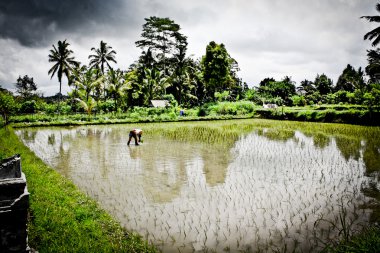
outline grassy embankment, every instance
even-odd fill
[[[256,114],[263,118],[271,119],[290,120],[314,122],[344,123],[363,125],[380,125],[380,107],[374,107],[370,108],[366,106],[348,105],[321,105],[319,106],[291,107],[280,107],[276,109],[270,109],[256,108]]]
[[[207,104],[199,108],[185,109],[185,116],[179,116],[180,108],[176,107],[168,108],[146,108],[136,107],[126,112],[89,115],[83,114],[70,114],[62,115],[39,113],[13,116],[9,119],[13,127],[36,126],[71,125],[100,124],[129,123],[142,122],[162,122],[214,120],[225,119],[259,118],[302,121],[339,123],[345,123],[363,125],[380,125],[380,108],[354,105],[323,105],[299,107],[281,107],[274,109],[265,109],[250,102],[246,101],[238,102],[222,102]]]
[[[380,225],[373,225],[375,226],[370,226],[363,229],[360,233],[356,234],[349,238],[349,240],[344,240],[337,244],[333,244],[326,247],[326,249],[322,252],[341,253],[362,253],[366,252],[370,253],[379,252],[380,246]]]
[[[122,229],[118,223],[97,205],[97,203],[78,190],[73,184],[44,163],[38,158],[26,147],[19,140],[11,128],[0,128],[0,158],[8,157],[17,153],[21,154],[22,162],[22,170],[26,174],[28,189],[30,193],[30,217],[28,225],[28,229],[29,245],[40,252],[144,252],[156,252],[156,250],[139,236],[133,233],[129,233]]]

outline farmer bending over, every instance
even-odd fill
[[[135,145],[139,145],[138,142],[141,142],[141,138],[143,131],[140,129],[134,129],[130,131],[129,135],[129,139],[127,145],[129,145],[132,138],[132,136],[135,140]],[[138,140],[137,142],[137,138],[138,136]]]

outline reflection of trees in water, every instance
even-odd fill
[[[31,130],[24,130],[22,133],[22,139],[26,142],[34,142],[36,137],[37,131]]]
[[[133,159],[141,158],[142,166],[142,171],[144,175],[142,178],[143,188],[147,196],[151,197],[154,202],[159,203],[169,202],[179,195],[181,189],[183,184],[187,179],[186,172],[186,163],[188,160],[189,154],[194,152],[192,147],[178,142],[163,140],[161,141],[156,141],[135,147],[136,146],[130,147],[130,154]]]
[[[378,188],[380,177],[380,151],[379,153],[380,145],[380,140],[369,140],[364,137],[366,136],[346,136],[338,135],[334,137],[337,149],[339,150],[346,161],[353,159],[357,161],[362,158],[365,166],[366,175],[372,178],[369,185],[362,185],[362,192],[365,196],[371,198],[366,204],[361,207],[365,208],[370,208],[372,211],[370,218],[372,222],[376,222],[380,221],[380,192]]]
[[[50,145],[54,146],[55,144],[55,134],[54,133],[50,133],[52,134],[48,135],[48,145]]]
[[[335,139],[336,144],[341,153],[346,160],[348,160],[351,158],[357,161],[360,157],[360,152],[362,147],[360,138],[350,138],[342,136],[336,136]]]
[[[373,200],[368,201],[363,207],[364,208],[369,208],[373,211],[371,214],[370,218],[371,222],[380,222],[380,191],[378,188],[378,183],[374,182],[369,182],[371,183],[367,186],[362,188],[362,191],[364,195],[373,199]]]
[[[59,153],[59,158],[58,169],[65,177],[70,177],[70,169],[76,168],[78,166],[88,166],[99,167],[103,178],[106,177],[109,170],[109,165],[107,160],[110,156],[109,146],[103,141],[106,141],[109,135],[113,134],[112,130],[107,128],[79,127],[81,128],[69,129],[62,129],[58,131],[60,136],[59,142],[55,139],[54,144],[58,147]],[[49,136],[48,143],[54,134],[54,133]],[[119,137],[114,137],[113,140]]]
[[[230,147],[218,146],[214,145],[212,146],[206,146],[202,147],[200,151],[203,162],[203,169],[206,179],[207,184],[210,186],[215,186],[219,184],[223,184],[225,182],[228,166],[231,160]]]
[[[366,172],[369,174],[376,172],[378,173],[378,179],[380,180],[379,174],[380,172],[380,143],[379,145],[380,140],[376,140],[377,142],[374,140],[367,142],[364,148],[363,157],[364,162],[366,166]]]
[[[181,141],[175,141],[175,135],[172,140],[153,141],[137,147],[133,146],[125,151],[132,159],[141,161],[143,167],[144,179],[143,186],[147,193],[156,201],[160,202],[169,201],[179,195],[183,184],[187,179],[186,171],[189,167],[189,157],[200,160],[207,184],[213,186],[225,182],[228,167],[230,159],[230,150],[234,143],[233,134],[229,139],[227,134],[224,141],[216,144],[205,144],[194,137],[191,141],[186,140],[187,145],[183,145],[185,140]],[[121,142],[123,138],[128,138],[128,129],[105,126],[101,127],[82,127],[47,131],[44,144],[52,145],[58,154],[60,161],[60,171],[68,177],[69,164],[73,158],[80,159],[84,158],[95,161],[102,171],[102,176],[106,177],[111,169],[109,159],[119,159],[114,153],[118,152],[116,144]],[[363,159],[367,175],[376,177],[375,182],[380,182],[380,139],[377,131],[365,128],[354,128],[353,134],[349,134],[347,129],[341,132],[339,128],[328,135],[321,126],[321,130],[309,129],[305,131],[304,135],[312,139],[314,146],[320,149],[327,148],[335,142],[337,148],[346,160],[353,159],[358,160]],[[258,129],[257,134],[271,140],[285,142],[291,140],[297,141],[295,135],[295,128],[269,127]],[[38,130],[23,129],[21,136],[25,143],[35,141]],[[371,197],[378,189],[371,186],[363,188],[364,195]],[[212,132],[208,132],[202,128],[204,138],[212,138]],[[246,131],[252,131],[250,126]],[[234,133],[229,126],[228,130]],[[148,138],[157,138],[153,135]],[[297,129],[302,132],[303,128]],[[191,134],[195,131],[189,130]]]
[[[330,144],[330,139],[329,137],[325,135],[320,133],[317,133],[312,135],[313,139],[313,143],[316,148],[324,149],[325,148]]]
[[[293,130],[285,129],[273,128],[270,128],[266,129],[259,129],[257,132],[259,136],[263,136],[270,140],[279,141],[283,141],[285,142],[289,140],[294,138],[295,134],[295,131]]]
[[[169,202],[179,196],[184,183],[188,181],[187,176],[187,169],[194,170],[197,165],[202,166],[203,173],[207,184],[211,186],[224,183],[226,177],[228,165],[230,161],[229,148],[219,145],[205,145],[193,143],[191,144],[168,140],[157,141],[145,144],[138,147],[133,146],[129,148],[131,159],[141,159],[144,176],[142,177],[145,193],[153,199],[153,201],[160,203]]]
[[[352,159],[357,161],[363,159],[367,176],[371,177],[370,181],[373,181],[368,185],[362,185],[362,193],[371,199],[362,207],[365,208],[369,208],[373,211],[371,215],[371,220],[376,222],[380,221],[380,191],[379,187],[380,175],[380,139],[371,137],[366,134],[368,129],[363,128],[363,133],[360,132],[356,132],[350,135],[346,134],[345,135],[337,134],[329,136],[327,134],[319,132],[314,133],[309,131],[302,134],[309,138],[312,138],[313,144],[316,148],[323,149],[327,148],[332,143],[331,139],[335,140],[336,147],[347,162]],[[263,136],[270,140],[283,142],[294,139],[294,132],[291,130],[287,130],[279,128],[270,128],[266,129],[257,130],[258,135]]]

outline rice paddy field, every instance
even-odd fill
[[[378,204],[380,160],[380,128],[333,124],[307,123],[250,119],[222,121],[142,124],[136,125],[107,125],[68,127],[26,128],[15,131],[20,139],[46,163],[71,180],[84,192],[94,199],[126,228],[138,232],[164,252],[290,252],[294,251],[315,252],[321,251],[328,243],[345,239],[364,225],[379,220]],[[129,131],[136,127],[144,129],[143,142],[140,146],[127,145]]]

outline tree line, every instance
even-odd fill
[[[70,44],[66,41],[60,41],[50,50],[49,59],[54,65],[49,71],[51,77],[57,76],[60,84],[59,94],[61,94],[62,78],[66,77],[68,85],[72,87],[69,97],[78,101],[89,111],[99,103],[108,100],[113,100],[115,110],[122,108],[134,106],[149,106],[152,99],[167,99],[187,107],[199,105],[209,101],[214,101],[216,92],[228,91],[235,100],[244,90],[241,80],[237,75],[238,64],[228,53],[224,45],[210,42],[206,49],[206,55],[197,61],[187,56],[187,37],[181,33],[180,26],[168,18],[151,17],[146,19],[141,36],[141,40],[136,41],[135,45],[142,50],[139,58],[127,70],[113,69],[111,64],[116,62],[116,51],[104,41],[100,42],[99,48],[91,48],[93,54],[89,55],[89,65],[83,65],[74,59],[73,51],[69,49]]]
[[[91,47],[91,53],[88,57],[88,65],[82,64],[75,59],[74,52],[70,49],[70,45],[66,40],[58,41],[57,45],[53,45],[48,56],[52,66],[48,72],[51,78],[57,77],[59,82],[59,91],[55,97],[62,100],[62,85],[64,78],[72,89],[67,98],[73,111],[83,110],[90,114],[95,110],[100,111],[106,107],[112,111],[126,110],[130,107],[140,106],[149,106],[152,99],[164,99],[183,107],[191,107],[200,106],[208,102],[249,100],[258,104],[271,103],[279,105],[293,106],[309,105],[325,103],[335,104],[340,103],[374,105],[380,105],[380,49],[375,47],[380,43],[380,26],[364,35],[364,39],[372,40],[373,49],[368,50],[368,64],[364,70],[360,68],[356,69],[349,64],[345,68],[335,84],[326,74],[317,74],[314,80],[303,80],[297,85],[288,75],[279,81],[269,77],[263,80],[255,87],[250,88],[238,75],[239,67],[238,63],[228,52],[225,46],[212,41],[206,46],[205,54],[199,59],[194,59],[186,55],[188,45],[187,38],[181,31],[181,27],[169,18],[162,18],[153,16],[145,19],[145,23],[142,28],[141,39],[135,42],[136,46],[142,50],[138,59],[130,65],[127,70],[114,69],[112,65],[117,62],[116,58],[117,52],[106,42],[100,41],[99,47]],[[32,78],[27,76],[17,78],[16,91],[22,103],[37,100],[38,96],[37,87]],[[362,16],[370,22],[380,22],[380,16]],[[380,4],[376,4],[376,8],[380,13]]]

